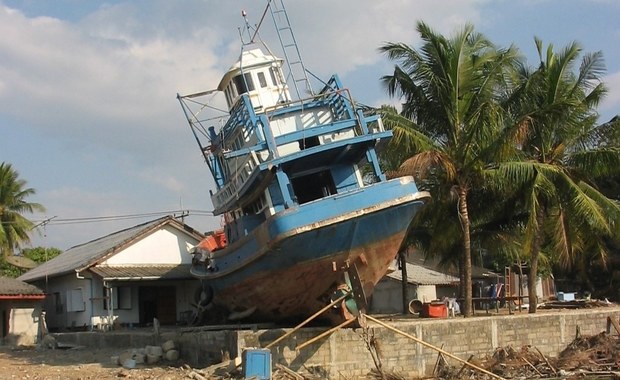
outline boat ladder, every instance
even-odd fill
[[[286,79],[286,83],[292,82],[297,99],[303,99],[314,94],[311,87],[307,72],[303,63],[298,47],[284,4],[283,0],[272,0],[269,7],[283,52],[288,69],[288,74]],[[303,90],[307,93],[302,94]]]

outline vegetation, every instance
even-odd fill
[[[576,75],[573,71],[582,49],[574,42],[557,54],[549,44],[544,55],[542,41],[535,39],[540,59],[540,66],[532,72],[525,68],[519,71],[509,109],[514,115],[513,141],[520,153],[510,162],[500,163],[498,171],[503,184],[524,197],[522,203],[529,216],[523,230],[523,256],[529,260],[528,298],[535,301],[539,259],[542,255],[570,266],[578,256],[597,256],[604,260],[608,254],[605,239],[620,239],[620,230],[614,227],[614,221],[620,221],[620,205],[606,197],[596,189],[594,179],[607,177],[617,172],[620,165],[620,151],[600,137],[606,135],[605,127],[594,124],[598,117],[595,108],[606,92],[600,78],[604,67],[600,53],[585,55]],[[529,312],[536,312],[536,302],[529,302]]]
[[[414,154],[403,162],[397,172],[398,175],[414,175],[422,181],[435,197],[432,209],[443,209],[447,211],[446,219],[455,220],[447,230],[453,236],[457,234],[462,237],[460,247],[449,246],[450,252],[460,251],[459,264],[465,317],[471,315],[472,286],[471,281],[471,222],[468,203],[471,190],[480,186],[486,165],[498,158],[499,151],[493,146],[499,136],[502,114],[498,104],[502,94],[498,90],[503,82],[506,70],[514,64],[516,52],[512,47],[505,50],[495,48],[485,37],[474,32],[473,26],[468,25],[452,38],[448,39],[434,32],[423,22],[419,22],[417,28],[423,42],[420,51],[401,43],[388,43],[380,48],[388,57],[399,62],[393,74],[382,78],[391,96],[398,95],[405,99],[400,116],[388,108],[384,109],[386,124],[394,129],[396,146]],[[456,202],[456,209],[448,205]],[[456,214],[448,210],[457,210]]]
[[[400,114],[392,107],[383,107],[385,124],[394,130],[394,137],[387,153],[388,175],[414,175],[420,187],[431,192],[433,202],[414,220],[413,243],[421,249],[439,256],[446,263],[458,258],[465,317],[470,315],[472,245],[482,252],[494,252],[496,261],[526,259],[529,263],[529,299],[535,300],[539,263],[583,264],[594,256],[604,261],[611,241],[620,241],[620,208],[618,202],[608,198],[598,190],[598,185],[604,185],[608,195],[616,189],[620,165],[620,153],[617,120],[597,126],[596,106],[606,93],[600,78],[603,68],[601,53],[584,55],[577,73],[574,69],[582,50],[574,42],[557,54],[550,45],[543,54],[542,42],[536,39],[541,64],[535,69],[528,68],[512,46],[507,49],[497,48],[468,25],[450,38],[439,35],[421,21],[417,27],[423,42],[419,50],[401,43],[386,43],[380,50],[397,63],[394,73],[383,78],[389,94],[404,100]],[[530,312],[536,312],[536,302],[530,302]]]
[[[15,254],[16,249],[30,242],[29,234],[34,226],[32,222],[25,217],[24,214],[36,211],[42,211],[45,209],[40,204],[28,202],[26,199],[30,196],[35,194],[35,190],[31,188],[26,188],[26,181],[19,178],[19,173],[9,164],[4,162],[0,164],[0,252],[4,262],[6,257],[10,256]]]
[[[38,264],[43,263],[59,255],[62,251],[56,248],[35,247],[37,248],[26,248],[21,251],[21,256],[28,258]],[[28,269],[20,268],[6,262],[5,257],[0,257],[0,276],[15,278],[28,271]]]

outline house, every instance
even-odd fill
[[[22,275],[18,279],[35,285],[44,290],[47,296],[45,300],[46,321],[50,330],[97,328],[109,328],[116,325],[137,326],[152,323],[156,317],[162,325],[171,325],[183,320],[191,311],[195,292],[200,283],[190,275],[191,257],[188,251],[203,239],[203,235],[171,216],[166,216],[100,238],[71,248],[52,259]]]
[[[446,297],[455,297],[458,292],[459,278],[451,275],[442,273],[418,264],[406,263],[407,279],[407,295],[409,301],[415,300],[419,300],[423,302],[428,302]],[[369,309],[370,313],[400,313],[403,311],[402,290],[402,270],[394,270],[385,276],[376,286],[374,290]]]
[[[0,330],[2,334],[0,337],[0,344],[8,344],[16,346],[23,346],[34,345],[37,341],[41,326],[41,317],[43,302],[45,295],[43,291],[34,286],[15,279],[4,277],[0,277],[0,310],[2,317],[0,321]]]

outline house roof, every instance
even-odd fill
[[[442,266],[437,258],[427,258],[420,252],[414,248],[408,248],[406,252],[407,256],[407,262],[433,270],[442,272],[458,278],[458,269],[453,267],[447,268],[443,265]],[[480,266],[472,265],[472,279],[478,280],[487,279],[495,279],[498,275],[498,274]]]
[[[407,280],[409,283],[421,285],[451,285],[459,282],[459,278],[430,269],[423,266],[409,263],[406,264],[407,274]],[[386,275],[389,277],[402,282],[402,274],[401,270],[396,270]]]
[[[74,272],[79,272],[92,266],[125,248],[131,244],[166,225],[169,225],[191,235],[200,242],[204,236],[190,227],[178,221],[172,216],[167,216],[107,235],[84,244],[75,246],[67,250],[56,257],[48,261],[18,277],[19,280],[26,281],[31,281],[68,274]]]
[[[0,299],[43,299],[45,296],[43,291],[36,287],[19,280],[11,278],[5,277],[0,277]]]
[[[173,265],[165,265],[157,264],[159,265],[105,266],[98,266],[91,268],[91,271],[102,277],[105,281],[120,280],[126,281],[139,280],[179,279],[191,278],[190,271],[191,265],[187,264]]]

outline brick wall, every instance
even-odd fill
[[[413,319],[384,322],[411,335],[466,360],[473,354],[479,357],[492,353],[498,347],[511,346],[516,349],[528,344],[534,346],[548,356],[557,356],[575,337],[577,325],[582,335],[594,335],[606,330],[608,317],[620,320],[620,307],[569,311],[546,311],[531,315],[525,312],[507,316],[490,315],[486,317],[438,319]],[[274,363],[281,363],[296,371],[320,373],[334,379],[342,378],[351,379],[364,377],[375,366],[371,356],[362,339],[362,329],[343,329],[296,352],[296,346],[320,334],[324,329],[311,328],[299,331],[271,349]],[[431,374],[437,359],[437,352],[386,328],[369,321],[370,331],[377,342],[384,370],[395,370],[407,378]],[[263,346],[279,336],[271,331],[239,331],[239,348]],[[456,361],[448,358],[449,363],[459,365]]]
[[[510,346],[517,349],[525,345],[535,346],[548,356],[557,356],[574,338],[578,327],[582,335],[594,335],[606,330],[608,316],[620,321],[620,306],[598,309],[542,311],[533,315],[523,312],[508,316],[489,315],[484,317],[439,319],[403,319],[392,321],[382,320],[391,326],[466,360],[473,354],[479,357],[492,353],[496,348]],[[160,344],[171,338],[177,343],[182,359],[198,369],[221,362],[223,354],[228,353],[231,358],[240,357],[243,349],[264,347],[291,329],[247,330],[228,330],[214,331],[199,327],[167,330],[159,335],[150,332],[138,331],[90,332],[55,334],[59,341],[91,347],[139,348],[148,345]],[[271,348],[273,362],[282,364],[301,373],[313,372],[323,378],[348,379],[365,378],[367,373],[375,367],[372,357],[364,342],[362,329],[342,329],[298,351],[297,347],[322,333],[326,328],[303,328]],[[384,369],[396,371],[408,378],[431,374],[437,359],[437,352],[393,331],[369,321],[369,333],[374,336]],[[451,365],[460,365],[455,360],[447,358]]]

